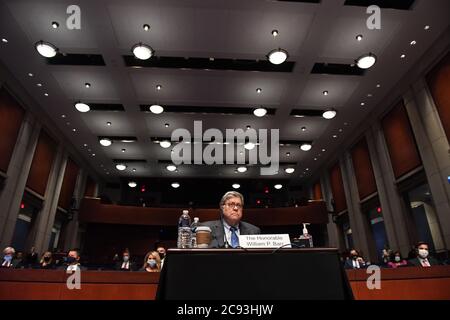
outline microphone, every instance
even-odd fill
[[[224,236],[223,235],[224,244],[224,248],[228,249],[228,248],[232,247],[231,246],[228,241],[226,235],[225,228],[224,224],[223,217],[222,209],[220,209],[219,214],[219,219],[221,223],[222,229]]]

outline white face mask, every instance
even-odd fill
[[[429,253],[428,254],[428,250],[424,249],[419,249],[418,252],[420,257],[424,259],[427,258]]]
[[[400,262],[401,261],[401,257],[399,256],[395,256],[395,260],[396,262]]]

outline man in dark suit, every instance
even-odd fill
[[[345,269],[356,269],[367,268],[368,266],[359,253],[356,249],[352,249],[350,252],[350,258],[345,261],[344,266]]]
[[[220,220],[206,222],[202,224],[211,228],[211,239],[210,248],[226,248],[230,247],[235,248],[239,248],[239,235],[255,235],[261,233],[260,229],[252,224],[241,221],[243,214],[243,210],[244,200],[243,195],[235,191],[228,191],[222,198],[220,202],[221,218]]]
[[[136,269],[135,263],[131,261],[130,256],[130,254],[128,250],[125,250],[123,253],[122,257],[122,261],[119,261],[116,263],[115,270],[122,271],[135,271]]]
[[[65,263],[57,269],[60,269],[68,271],[72,271],[79,270],[83,271],[87,270],[87,268],[83,266],[81,266],[80,261],[80,253],[78,249],[70,249],[68,252],[67,257],[65,257]]]
[[[437,265],[440,265],[439,261],[429,255],[429,247],[427,243],[425,242],[419,242],[416,246],[416,258],[408,260],[408,263],[413,266],[424,267],[429,267]]]

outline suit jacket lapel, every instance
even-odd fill
[[[216,225],[216,231],[218,246],[219,248],[224,247],[225,242],[224,241],[225,232],[224,234],[224,228],[220,220],[219,220],[217,224]]]

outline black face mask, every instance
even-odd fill
[[[160,258],[163,259],[164,259],[165,255],[165,253],[159,253]]]
[[[357,255],[353,255],[351,256],[353,260],[355,260],[359,257]]]
[[[48,262],[52,259],[49,257],[44,257],[44,261],[47,262]]]
[[[66,257],[66,263],[71,264],[77,261],[76,260],[74,257],[73,257]]]

